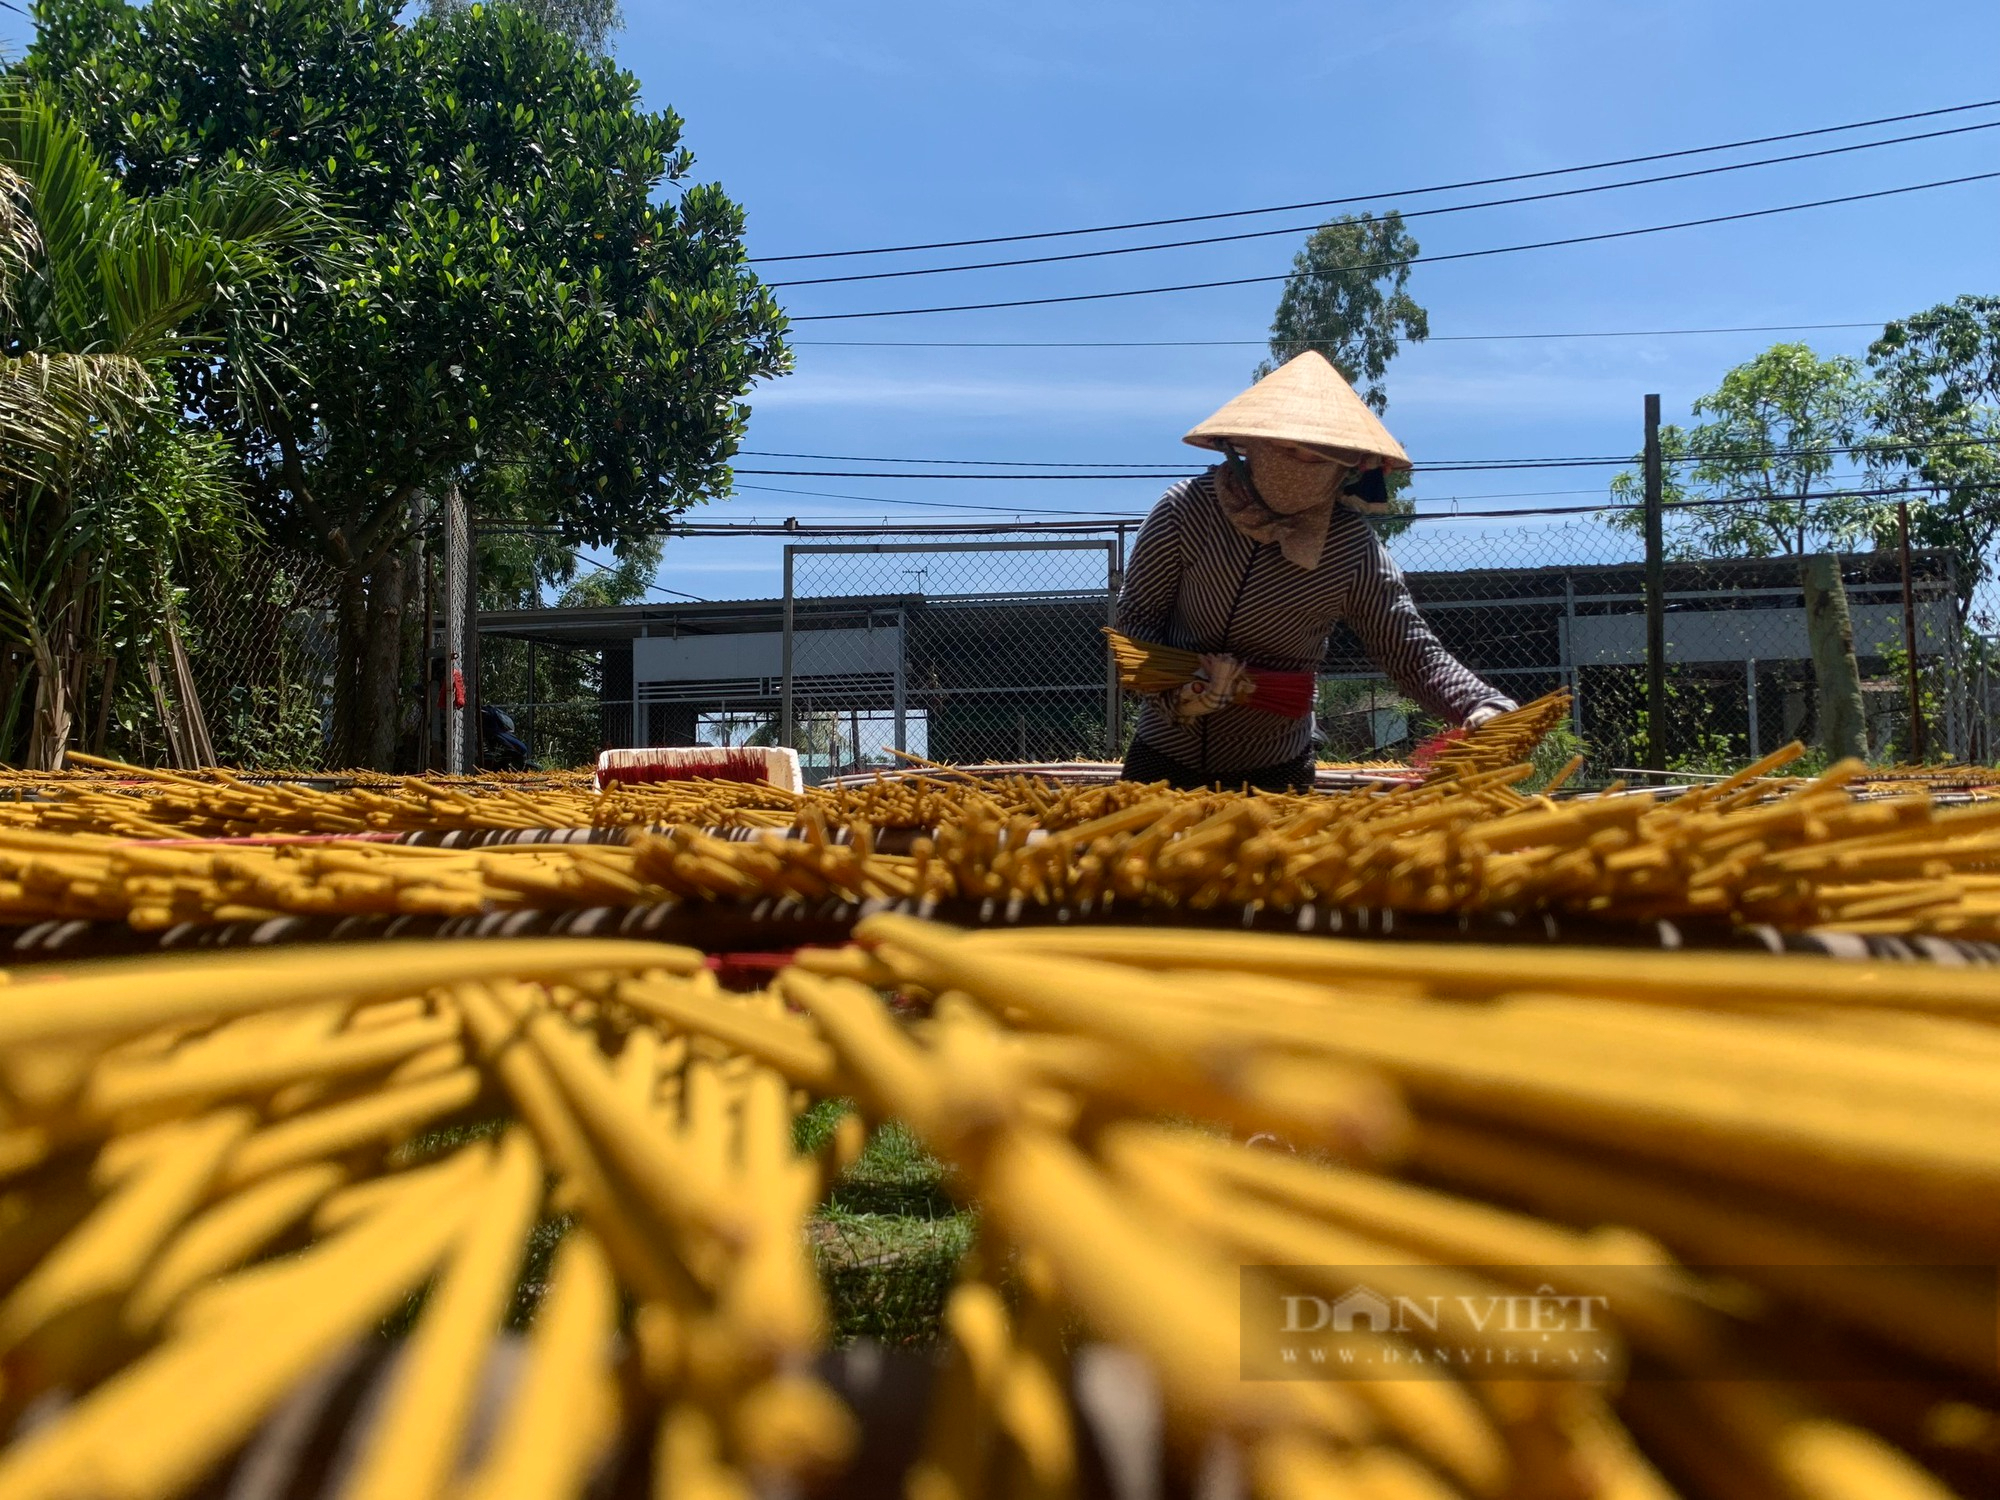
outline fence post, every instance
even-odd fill
[[[1749,758],[1753,761],[1760,759],[1762,755],[1759,716],[1759,702],[1756,657],[1746,659],[1746,702],[1748,726],[1748,742]]]
[[[1574,635],[1576,622],[1574,574],[1565,569],[1564,578],[1564,614],[1561,621],[1561,641],[1560,660],[1571,695],[1571,713],[1572,729],[1580,742],[1584,736],[1584,712],[1581,692],[1580,669],[1576,660]]]
[[[1106,680],[1105,741],[1104,754],[1107,760],[1119,760],[1122,741],[1122,721],[1123,695],[1114,657],[1107,638],[1105,645]],[[1107,601],[1106,624],[1115,627],[1117,623],[1118,596],[1122,589],[1124,565],[1124,529],[1119,528],[1115,542],[1107,544]]]
[[[908,652],[907,609],[899,608],[897,612],[897,654],[893,690],[894,738],[895,748],[900,752],[908,753],[907,722],[907,664]]]
[[[1898,501],[1898,541],[1900,557],[1903,622],[1912,752],[1914,761],[1920,764],[1927,759],[1926,728],[1923,713],[1917,655],[1908,506],[1906,501]]]
[[[461,499],[466,541],[464,556],[464,595],[465,611],[464,637],[466,704],[463,714],[464,756],[467,775],[483,769],[483,734],[481,680],[481,655],[478,628],[478,577],[475,529]]]
[[[424,621],[422,638],[421,707],[419,722],[419,769],[426,774],[436,769],[435,747],[439,697],[436,680],[437,621],[436,574],[436,537],[428,523],[421,534],[421,550],[424,590]]]
[[[788,544],[784,549],[783,568],[784,585],[781,648],[781,690],[779,736],[779,745],[796,749],[794,689],[794,645],[795,611],[794,580],[795,548]]]
[[[462,491],[454,484],[447,488],[444,499],[445,660],[442,723],[446,774],[459,775],[466,771],[465,710],[459,706],[453,675],[457,672],[459,685],[466,681],[466,634],[470,537]]]
[[[1666,770],[1666,720],[1663,523],[1663,479],[1660,440],[1660,395],[1645,395],[1644,503],[1646,588],[1646,637],[1648,729],[1648,768],[1657,771]]]

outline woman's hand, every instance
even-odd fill
[[[1200,668],[1191,680],[1162,695],[1168,711],[1178,722],[1187,723],[1247,698],[1254,689],[1254,681],[1242,663],[1232,656],[1216,653],[1202,655]]]

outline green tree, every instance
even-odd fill
[[[166,601],[165,563],[175,549],[234,530],[241,508],[220,443],[183,427],[170,372],[206,360],[212,351],[190,327],[208,307],[252,294],[323,237],[328,224],[298,184],[243,170],[194,175],[150,199],[128,196],[76,128],[45,103],[12,86],[0,92],[0,392],[0,638],[28,660],[27,672],[7,671],[0,717],[0,748],[38,768],[56,765],[71,739],[77,707],[93,672],[108,703],[118,659],[147,642]]]
[[[1368,214],[1339,216],[1314,232],[1294,259],[1292,278],[1286,282],[1270,329],[1270,358],[1257,370],[1260,377],[1308,348],[1319,352],[1334,365],[1375,412],[1383,413],[1389,405],[1383,377],[1403,342],[1422,342],[1428,335],[1428,313],[1408,294],[1409,263],[1421,250],[1397,211],[1378,217]]]
[[[516,6],[550,29],[567,36],[587,51],[602,54],[608,52],[611,36],[623,28],[624,22],[618,0],[497,0],[502,3]],[[433,15],[449,15],[469,9],[476,0],[427,0],[426,10]]]
[[[252,501],[274,539],[319,550],[343,575],[335,692],[336,760],[382,766],[393,759],[399,691],[411,664],[416,533],[426,500],[457,484],[476,497],[496,469],[518,472],[530,519],[572,544],[613,545],[728,487],[752,382],[786,369],[782,313],[746,265],[742,211],[715,185],[686,183],[692,165],[676,115],[641,110],[636,80],[511,4],[398,24],[399,0],[45,0],[27,70],[60,94],[138,192],[159,192],[209,168],[244,162],[299,171],[340,201],[353,224],[350,271],[335,279],[296,275],[267,297],[228,304],[215,328],[233,356],[185,370],[180,398],[237,452]],[[282,353],[254,383],[233,353],[254,345]]]
[[[1367,213],[1337,217],[1314,232],[1294,259],[1292,278],[1286,282],[1270,330],[1270,356],[1255,372],[1259,379],[1307,348],[1327,358],[1378,415],[1387,410],[1386,371],[1404,342],[1422,342],[1428,335],[1428,314],[1408,292],[1409,264],[1421,251],[1399,213],[1391,211],[1379,218]],[[1410,477],[1400,470],[1389,477],[1390,518],[1376,524],[1385,539],[1405,529],[1414,505],[1403,495]]]
[[[1959,590],[1966,596],[1987,575],[1996,538],[2000,538],[2000,296],[1963,296],[1887,326],[1868,354],[1878,379],[1878,468],[1927,489],[1910,500],[1913,544],[1949,549],[1960,559]],[[1882,518],[1887,531],[1894,531],[1894,516]]]
[[[1663,503],[1684,508],[1675,518],[1675,550],[1694,556],[1764,556],[1807,553],[1821,546],[1848,544],[1871,527],[1870,506],[1845,492],[1868,486],[1851,449],[1870,446],[1877,394],[1858,360],[1843,355],[1822,359],[1803,343],[1780,343],[1726,373],[1717,389],[1696,399],[1691,410],[1702,420],[1688,427],[1662,426]],[[1635,505],[1644,498],[1643,470],[1627,470],[1611,480],[1613,498]],[[1613,524],[1637,532],[1644,527],[1639,511],[1616,514]],[[1740,500],[1742,504],[1694,506],[1693,502],[1716,500]]]

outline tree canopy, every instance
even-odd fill
[[[1293,274],[1281,294],[1270,331],[1270,357],[1254,372],[1260,378],[1309,348],[1325,356],[1379,416],[1389,405],[1383,377],[1403,342],[1419,342],[1428,336],[1428,313],[1408,294],[1409,263],[1421,250],[1398,213],[1392,211],[1379,218],[1366,214],[1340,216],[1314,231],[1294,259]],[[1403,494],[1410,481],[1407,473],[1395,470],[1388,479],[1390,517],[1376,522],[1378,533],[1386,539],[1405,529],[1414,506]]]
[[[2000,526],[2000,298],[1964,297],[1888,325],[1863,362],[1848,356],[1821,357],[1804,344],[1781,343],[1727,372],[1716,389],[1693,402],[1697,424],[1662,426],[1663,500],[1676,514],[1674,547],[1693,554],[1761,556],[1894,543],[1896,511],[1865,491],[1906,490],[1914,544],[1950,551],[1960,559],[1959,588],[1965,594],[1984,576]],[[1635,468],[1613,478],[1612,496],[1630,504],[1642,499],[1643,475]],[[1614,522],[1635,532],[1644,524],[1637,511],[1627,511]],[[1740,500],[1743,504],[1698,506],[1691,501]]]
[[[619,0],[487,0],[487,3],[514,5],[545,26],[568,37],[586,50],[595,53],[608,53],[612,35],[624,26]],[[427,0],[426,11],[438,15],[449,15],[468,9],[479,0]]]
[[[751,384],[787,368],[782,312],[746,265],[742,212],[717,185],[694,183],[678,116],[639,108],[637,81],[516,5],[465,8],[401,25],[399,0],[43,0],[25,74],[60,99],[138,195],[164,192],[205,171],[247,165],[302,175],[346,215],[348,269],[329,283],[301,274],[220,310],[214,331],[232,356],[185,369],[181,397],[198,420],[230,441],[259,514],[273,537],[322,551],[345,574],[336,716],[356,732],[393,716],[397,655],[381,638],[401,630],[417,500],[456,483],[476,497],[486,476],[505,468],[536,522],[576,545],[627,542],[703,497],[726,492]],[[384,741],[348,736],[349,758],[382,761]],[[234,354],[269,351],[254,369]]]
[[[1922,546],[1949,548],[1966,561],[1961,574],[1961,590],[1969,590],[1982,575],[2000,529],[2000,296],[1965,296],[1888,325],[1868,354],[1880,386],[1884,416],[1880,460],[1898,466],[1914,482],[1931,488],[1910,501],[1913,537]]]
[[[1330,361],[1378,415],[1388,407],[1384,378],[1389,364],[1404,342],[1420,342],[1428,336],[1428,314],[1408,293],[1409,264],[1421,251],[1399,213],[1392,211],[1379,218],[1367,213],[1337,217],[1314,232],[1295,257],[1292,278],[1285,284],[1270,330],[1270,359],[1258,369],[1260,376],[1307,349],[1316,350]]]
[[[1857,449],[1867,448],[1877,410],[1877,393],[1858,360],[1845,356],[1822,358],[1804,343],[1780,343],[1727,372],[1716,389],[1696,399],[1691,410],[1703,420],[1687,427],[1667,423],[1661,430],[1664,502],[1669,508],[1716,500],[1742,500],[1742,505],[1696,506],[1676,517],[1679,549],[1703,555],[1760,556],[1807,553],[1819,545],[1848,542],[1868,529],[1870,507],[1845,492],[1866,486],[1866,475],[1856,475]],[[1622,472],[1612,480],[1613,496],[1631,504],[1643,499],[1643,475],[1637,470]],[[1644,523],[1635,511],[1617,516],[1617,523],[1635,531]]]

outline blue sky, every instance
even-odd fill
[[[699,167],[747,206],[752,254],[777,255],[1146,219],[1391,190],[1705,144],[1999,97],[2000,7],[1972,3],[1422,0],[1401,4],[1042,3],[691,6],[630,1],[618,57],[644,81],[649,102],[682,112]],[[1180,433],[1247,382],[1258,348],[1099,349],[841,348],[823,340],[1259,340],[1266,332],[1278,289],[1259,286],[1047,308],[796,325],[797,372],[756,394],[748,449],[978,459],[1177,462]],[[1880,321],[1967,291],[1992,291],[2000,181],[1606,244],[1415,268],[1411,284],[1437,335]],[[1783,336],[1858,354],[1869,331],[1424,345],[1406,350],[1390,370],[1388,422],[1417,460],[1629,452],[1638,445],[1643,393],[1661,392],[1670,420],[1729,367]],[[2000,167],[1998,130],[1660,186],[1413,221],[1425,251],[1451,251],[1672,221],[1958,176]],[[1035,296],[1283,272],[1303,235],[1062,265],[781,292],[794,314]],[[916,508],[778,494],[750,486],[1044,510],[1144,511],[1160,487],[1147,481],[1074,484],[752,478],[707,515],[921,517]],[[769,588],[775,543],[670,545],[663,583],[719,597]],[[1576,470],[1419,480],[1420,500],[1587,488],[1602,474]],[[769,266],[772,278],[997,257],[944,253]],[[1877,136],[2000,118],[1997,111],[1873,133]],[[1410,208],[1501,195],[1486,191],[1408,200]],[[1801,149],[1778,147],[1674,165],[1698,165]],[[740,468],[839,467],[743,458]],[[1156,234],[1090,238],[1082,246],[1137,242]],[[1311,213],[1246,226],[1311,222]]]
[[[629,0],[617,58],[642,80],[647,103],[681,112],[700,176],[720,181],[747,209],[752,254],[776,255],[1144,219],[1366,193],[1393,207],[1398,189],[1736,139],[1999,97],[2000,9],[1988,0],[1676,0],[1408,0],[1396,5],[1017,0],[1009,5],[741,0],[723,5]],[[756,391],[748,449],[986,460],[1197,462],[1178,435],[1246,383],[1259,348],[1021,349],[828,347],[827,340],[1246,340],[1263,337],[1278,288],[1254,286],[1112,302],[910,318],[796,324],[797,372]],[[2000,181],[1653,237],[1413,269],[1434,336],[1882,320],[1967,291],[1993,291]],[[1670,420],[1729,367],[1781,337],[1805,337],[1824,352],[1861,352],[1868,330],[1486,343],[1439,341],[1407,350],[1390,370],[1388,422],[1417,461],[1629,452],[1637,446],[1643,393],[1661,391]],[[1724,176],[1414,221],[1427,253],[1641,226],[2000,168],[1999,130]],[[1282,273],[1304,235],[1060,265],[781,292],[794,315]],[[1161,487],[1150,481],[1073,484],[759,478],[743,474],[741,495],[690,517],[977,518],[883,499],[1075,512],[1143,512]],[[670,543],[661,584],[713,597],[761,594],[776,587],[776,542]],[[1487,497],[1589,488],[1604,476],[1576,470],[1419,479],[1421,503],[1505,504]],[[944,262],[963,253],[768,266],[771,278]],[[839,466],[742,458],[743,469]],[[2000,118],[1999,110],[1874,135]],[[1467,193],[1406,201],[1411,208],[1494,195]],[[773,493],[811,489],[868,501]],[[1515,503],[1588,503],[1581,494]]]

